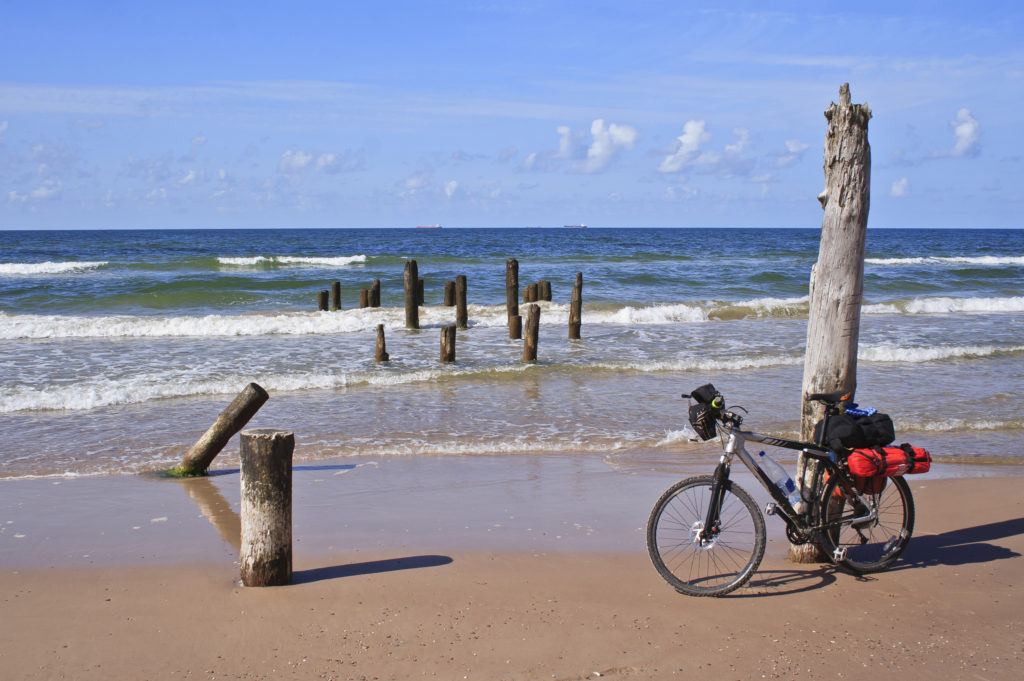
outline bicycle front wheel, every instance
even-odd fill
[[[663,578],[680,593],[693,596],[721,596],[738,588],[749,580],[761,562],[765,547],[765,532],[764,519],[750,495],[736,484],[727,480],[719,516],[719,531],[713,536],[701,538],[711,499],[712,476],[701,476],[684,480],[670,487],[654,505],[647,527],[647,545],[652,562]]]
[[[912,535],[915,517],[913,501],[909,486],[902,477],[889,478],[880,493],[863,495],[870,500],[872,508],[868,509],[857,499],[844,492],[838,478],[834,476],[825,487],[821,501],[819,515],[826,529],[822,534],[827,544],[824,548],[834,556],[837,549],[846,557],[836,562],[854,573],[863,574],[883,571],[894,563],[906,547]],[[873,508],[876,515],[875,519],[853,523],[854,518],[863,517]]]

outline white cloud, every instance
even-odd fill
[[[790,153],[797,154],[801,153],[810,147],[808,144],[798,139],[792,139],[786,140],[785,145],[787,149]]]
[[[777,167],[782,168],[790,166],[794,164],[800,160],[810,145],[798,139],[794,138],[785,141],[786,152],[776,153],[778,157]]]
[[[458,187],[458,182],[454,180],[450,180],[444,184],[444,191],[447,197],[451,198],[457,189]]]
[[[750,137],[749,130],[742,128],[734,128],[733,132],[737,137],[736,143],[730,145],[726,145],[725,150],[728,153],[738,154],[744,151],[749,144]]]
[[[281,156],[278,167],[281,172],[289,173],[290,172],[297,172],[307,167],[313,161],[314,157],[312,153],[301,151],[286,150]]]
[[[586,173],[593,173],[602,171],[608,166],[613,158],[623,151],[633,149],[639,137],[639,132],[631,126],[612,123],[607,125],[603,119],[595,119],[591,126],[591,133],[593,140],[587,151],[586,161],[578,165],[578,169]]]
[[[706,122],[702,120],[690,120],[684,126],[684,133],[675,140],[673,151],[663,159],[658,168],[658,172],[669,173],[678,172],[697,155],[702,145],[710,141],[711,135],[706,130]]]
[[[582,131],[572,131],[570,127],[565,125],[557,127],[557,131],[560,136],[558,149],[551,157],[561,159],[579,159],[583,157],[585,145],[585,133]]]
[[[191,139],[192,145],[198,146],[206,143],[207,139],[204,135],[199,135]]]
[[[8,126],[8,122],[6,121],[0,121],[0,134],[1,134],[7,130]]]
[[[957,113],[956,119],[950,123],[956,137],[956,143],[950,155],[955,157],[976,155],[979,150],[978,140],[980,127],[978,122],[967,108],[960,108]]]
[[[188,185],[194,182],[196,178],[197,174],[194,170],[189,170],[185,176],[178,180],[179,185]]]
[[[908,178],[904,177],[893,182],[890,189],[890,196],[895,197],[906,197],[909,193],[909,182]]]

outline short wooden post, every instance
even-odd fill
[[[453,307],[456,305],[455,300],[455,281],[450,280],[445,282],[444,286],[443,301],[443,305],[447,307]]]
[[[538,286],[535,282],[526,286],[524,290],[524,303],[532,303],[538,301]]]
[[[539,300],[551,302],[552,298],[551,282],[546,280],[542,280],[538,282],[538,292]]]
[[[341,296],[341,285],[340,281],[334,281],[332,284],[332,310],[337,311],[342,309]]]
[[[240,452],[241,464],[241,542],[240,557],[242,582],[246,586],[273,586],[290,583],[292,576],[292,458],[295,437],[291,431],[267,428],[242,431]]]
[[[186,476],[203,475],[214,459],[234,434],[241,430],[269,398],[269,394],[257,383],[249,383],[218,416],[216,420],[184,456],[182,463],[179,467],[169,472],[173,475]]]
[[[537,355],[537,348],[539,332],[540,308],[537,304],[533,303],[525,306],[526,317],[525,326],[523,357],[523,362],[532,362],[536,361]]]
[[[370,289],[360,289],[360,309],[370,307],[370,297],[371,293]]]
[[[374,279],[370,288],[370,295],[369,306],[372,307],[377,308],[381,307],[381,285],[379,279]]]
[[[389,355],[386,350],[385,333],[383,324],[377,324],[377,334],[375,358],[375,362],[379,363],[389,361]]]
[[[456,325],[447,325],[442,327],[441,332],[440,361],[446,363],[451,363],[455,362],[456,329]]]
[[[418,290],[418,283],[419,281],[417,264],[415,260],[408,260],[405,265],[404,275],[406,328],[415,329],[419,329]]]
[[[523,318],[518,314],[511,318],[508,325],[509,329],[509,339],[522,339],[522,334]]]
[[[582,277],[582,273],[577,273],[575,282],[570,301],[569,328],[568,339],[580,339],[582,308],[582,288],[583,284]]]
[[[425,284],[424,279],[420,278],[418,281],[417,296],[419,306],[425,305]]]
[[[468,329],[467,290],[467,279],[465,275],[458,275],[456,278],[455,290],[456,304],[456,325],[461,329]]]
[[[329,307],[329,291],[325,289],[318,292],[318,311],[328,311]]]

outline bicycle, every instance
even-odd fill
[[[847,469],[845,457],[830,450],[823,442],[806,442],[784,439],[742,430],[744,407],[725,408],[724,398],[718,393],[701,414],[710,421],[711,434],[703,439],[713,438],[716,421],[724,452],[712,476],[688,477],[669,488],[655,504],[647,525],[647,543],[650,556],[660,575],[680,593],[693,596],[724,596],[745,584],[753,576],[763,557],[766,541],[764,517],[749,493],[730,479],[731,461],[737,456],[772,497],[765,509],[765,515],[779,517],[785,522],[788,541],[798,545],[814,541],[833,561],[856,575],[884,571],[896,561],[911,539],[914,522],[914,504],[908,483],[900,476],[888,478],[880,489],[859,490]],[[801,501],[794,504],[757,464],[744,445],[747,440],[800,451],[803,456],[821,463],[801,493]],[[811,394],[805,399],[825,404],[825,420],[844,411],[846,393]],[[827,432],[827,420],[819,433]]]

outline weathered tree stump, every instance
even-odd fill
[[[569,326],[568,339],[580,339],[582,312],[582,288],[583,284],[582,277],[582,273],[577,273],[570,301]]]
[[[519,289],[519,285],[518,272],[519,268],[518,261],[514,258],[509,258],[506,263],[506,296],[507,318],[510,324],[513,318],[519,315],[518,305]]]
[[[824,147],[825,190],[818,197],[824,211],[818,260],[811,271],[807,339],[801,403],[801,438],[811,440],[815,423],[823,417],[823,405],[804,400],[807,394],[840,391],[855,393],[856,373],[863,285],[864,251],[869,205],[870,173],[871,159],[867,133],[871,110],[867,105],[852,105],[848,84],[843,84],[839,91],[840,104],[832,103],[824,113],[828,123]],[[812,544],[790,547],[789,558],[795,562],[818,562],[828,559]],[[818,467],[816,462],[800,458],[797,480],[809,484]]]
[[[329,311],[329,297],[330,291],[325,289],[318,292],[318,311]]]
[[[418,292],[419,282],[417,264],[415,260],[408,260],[405,265],[404,276],[405,298],[405,308],[406,328],[413,329],[419,329]]]
[[[290,431],[267,428],[248,430],[241,433],[241,483],[241,542],[240,557],[242,582],[246,586],[271,586],[287,584],[292,580],[292,457],[294,446],[294,434]]]
[[[218,416],[215,421],[185,455],[180,466],[169,472],[173,475],[180,476],[204,475],[208,467],[234,434],[241,430],[269,398],[269,394],[257,383],[249,383]]]
[[[389,355],[386,350],[385,333],[383,324],[377,324],[377,335],[375,355],[374,361],[378,363],[389,361]]]
[[[537,358],[537,349],[539,333],[540,307],[537,304],[533,303],[525,306],[526,317],[524,335],[523,362],[534,362]]]
[[[454,363],[456,356],[456,325],[447,325],[442,327],[441,331],[440,352],[440,361],[446,363]]]
[[[509,329],[509,339],[522,339],[523,323],[523,317],[517,314],[511,318],[508,325]]]
[[[445,282],[444,286],[443,301],[443,305],[447,307],[453,307],[456,305],[455,288],[455,281],[450,280]]]
[[[370,288],[370,293],[369,306],[375,308],[381,307],[381,285],[379,279],[374,279]]]
[[[552,299],[552,290],[550,281],[544,280],[538,281],[538,299],[544,301],[550,302]]]
[[[467,279],[465,275],[458,275],[456,278],[455,290],[456,304],[456,324],[459,329],[468,329],[467,288]]]
[[[331,294],[332,300],[332,310],[337,311],[342,309],[341,294],[341,285],[340,281],[334,281],[332,284]]]

